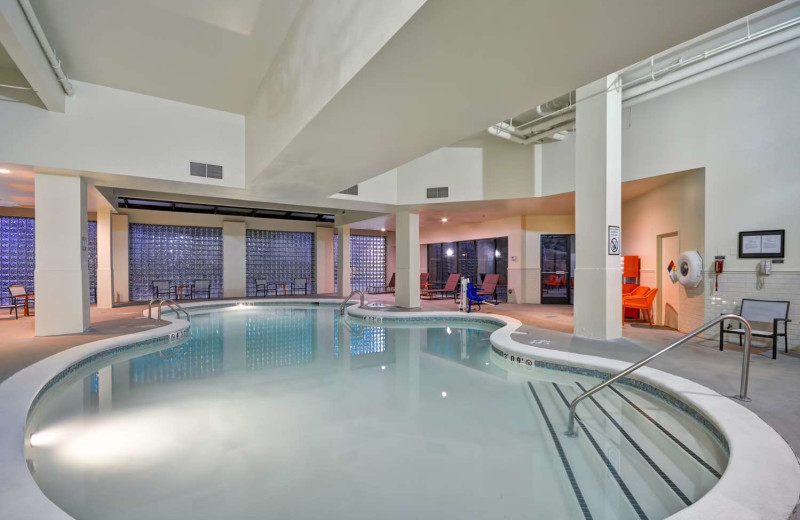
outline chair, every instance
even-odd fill
[[[743,299],[739,315],[751,323],[753,337],[772,338],[773,359],[777,359],[777,342],[779,337],[784,337],[785,352],[788,352],[787,324],[792,321],[788,318],[789,307],[790,301],[776,301],[749,299]],[[723,350],[724,334],[735,334],[739,336],[739,344],[742,345],[742,339],[745,333],[744,328],[730,329],[725,329],[723,321],[720,325],[720,350]],[[752,323],[772,323],[772,331],[757,330]],[[779,332],[779,325],[782,321],[784,325],[784,332]]]
[[[485,296],[496,297],[496,289],[499,282],[500,275],[496,274],[487,274],[484,278],[480,290],[476,293],[480,296]]]
[[[295,278],[291,285],[291,294],[295,294],[297,290],[302,290],[302,294],[308,294],[308,279],[304,278]]]
[[[652,306],[658,289],[654,288],[650,288],[642,295],[630,295],[623,297],[622,306],[622,322],[624,326],[624,317],[626,309],[637,309],[642,311],[648,321],[650,326],[653,326],[653,319]]]
[[[209,300],[211,297],[211,284],[210,280],[195,280],[192,285],[191,292],[191,298],[194,299],[198,295],[205,294]]]
[[[15,319],[18,319],[18,308],[26,304],[23,302],[19,302],[20,299],[25,299],[26,295],[28,294],[26,288],[22,285],[10,285],[8,289],[10,297],[10,304],[4,304],[0,305],[2,309],[9,308],[9,316],[13,311],[15,315]]]
[[[467,285],[467,290],[466,297],[467,295],[468,304],[467,313],[471,312],[472,303],[476,303],[478,305],[478,309],[480,312],[482,303],[487,303],[492,304],[488,301],[491,299],[491,295],[480,295],[475,288],[474,284],[470,282]]]
[[[420,273],[420,287],[422,295],[427,297],[429,294],[430,285],[429,282],[429,273]]]
[[[440,294],[443,296],[449,296],[451,293],[455,301],[458,293],[458,284],[460,280],[460,273],[451,273],[443,289],[431,289],[427,292],[433,296]]]
[[[392,273],[392,275],[387,286],[374,286],[369,288],[368,292],[375,294],[386,293],[395,293],[395,273]]]
[[[175,291],[173,286],[172,288],[170,281],[166,280],[157,280],[152,282],[151,291],[153,300],[154,299],[171,298]]]
[[[266,297],[271,289],[273,291],[277,297],[277,285],[273,283],[269,283],[267,279],[254,279],[255,291],[255,296],[258,297],[260,292]]]

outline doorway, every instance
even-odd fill
[[[575,257],[575,234],[560,234],[558,235],[541,235],[541,304],[573,304]]]
[[[669,276],[668,267],[671,261],[677,264],[680,253],[678,232],[658,235],[657,257],[657,286],[658,290],[657,299],[657,324],[677,330],[679,326],[680,298],[679,284],[672,282]]]

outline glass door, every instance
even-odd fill
[[[552,304],[573,304],[573,278],[575,261],[574,248],[574,235],[541,235],[541,302]]]

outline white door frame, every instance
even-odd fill
[[[658,291],[656,301],[656,305],[657,309],[655,322],[660,325],[664,326],[663,306],[663,302],[662,298],[664,293],[663,286],[664,288],[663,282],[665,277],[664,273],[663,258],[663,246],[662,242],[664,238],[678,237],[679,243],[680,244],[679,232],[677,231],[657,235],[657,254],[656,277],[656,283]]]

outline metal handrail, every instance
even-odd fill
[[[173,310],[180,319],[180,313],[183,312],[187,321],[190,321],[190,316],[188,312],[176,302],[170,299],[150,299],[148,306],[148,318],[152,319],[152,308],[154,303],[157,303],[157,320],[161,320],[162,310],[162,306],[165,304]]]
[[[694,337],[716,325],[729,319],[739,321],[744,327],[746,331],[745,336],[742,369],[739,394],[733,397],[739,400],[749,402],[750,400],[747,396],[749,372],[750,353],[752,330],[749,322],[740,316],[733,314],[728,314],[720,316],[689,333],[670,345],[645,358],[581,394],[572,401],[570,406],[568,428],[566,434],[571,437],[576,437],[575,426],[576,408],[581,401],[647,364],[654,359],[668,351],[681,345]]]
[[[358,307],[363,307],[365,298],[364,293],[360,290],[353,290],[341,304],[339,310],[340,315],[343,315],[347,304],[350,299],[356,294],[360,294],[360,306]]]

